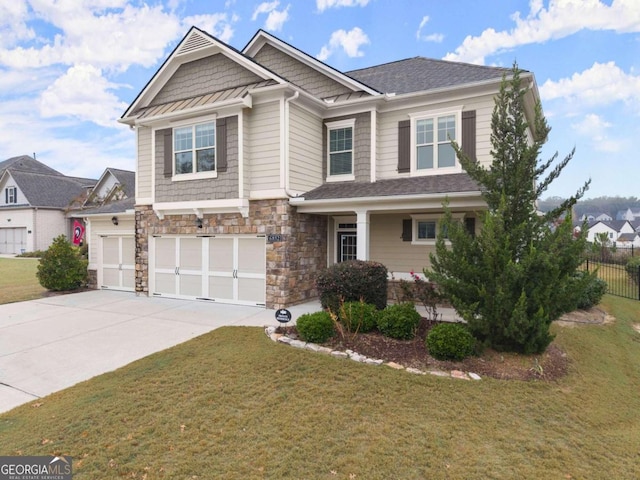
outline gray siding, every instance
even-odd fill
[[[238,86],[246,85],[263,79],[256,75],[222,54],[218,54],[181,65],[171,78],[156,96],[150,104],[151,106],[197,96]]]
[[[280,139],[280,101],[254,105],[247,115],[248,125],[247,131],[250,136],[249,157],[250,173],[250,184],[251,192],[283,188],[280,176],[280,160],[281,156]]]
[[[371,112],[365,112],[358,114],[324,119],[328,123],[342,120],[355,119],[353,148],[354,150],[354,174],[356,182],[370,182],[371,168]],[[323,125],[323,178],[327,177],[327,160],[328,156],[327,147],[327,128]]]
[[[202,200],[214,200],[238,198],[238,116],[227,117],[227,172],[218,172],[218,178],[178,181],[172,181],[170,177],[164,178],[164,138],[160,135],[156,135],[155,142],[155,152],[156,156],[155,169],[156,184],[155,201],[160,202],[172,202]]]
[[[306,91],[319,98],[324,98],[351,92],[352,90],[337,82],[329,78],[316,70],[302,63],[270,45],[265,44],[254,57],[256,61],[290,82],[306,90]]]

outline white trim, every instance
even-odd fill
[[[462,166],[454,155],[454,166],[440,168],[435,165],[437,162],[437,148],[439,143],[437,139],[438,131],[438,119],[447,116],[455,116],[455,140],[460,146],[462,134],[461,130],[462,126],[462,110],[463,106],[454,106],[449,108],[430,111],[423,111],[408,114],[411,122],[410,127],[410,176],[425,176],[438,175],[462,172]],[[433,120],[433,139],[434,167],[427,169],[417,169],[417,122],[420,120],[429,120]]]
[[[267,43],[293,58],[352,90],[357,91],[361,90],[375,96],[380,96],[380,93],[368,86],[359,82],[339,71],[333,69],[311,56],[289,45],[276,37],[269,34],[261,30],[252,38],[242,51],[243,54],[253,58],[263,46]]]
[[[327,132],[326,141],[327,156],[325,160],[326,162],[326,182],[355,181],[355,118],[348,119],[324,123]],[[345,129],[350,127],[352,131],[351,166],[351,174],[342,174],[330,175],[330,160],[331,156],[330,143],[331,141],[330,136],[331,130]]]
[[[370,126],[370,150],[371,154],[370,163],[370,180],[372,183],[376,181],[377,149],[377,111],[373,108],[370,113],[371,113]]]
[[[287,142],[285,134],[285,126],[286,104],[285,99],[283,96],[279,101],[279,111],[280,115],[279,122],[279,137],[280,143],[279,147],[280,152],[279,161],[280,165],[279,180],[279,187],[286,191],[286,157],[285,146]]]
[[[431,214],[414,214],[410,215],[412,220],[412,238],[411,245],[435,245],[441,222],[444,217],[444,213],[435,213]],[[421,221],[431,221],[435,223],[436,236],[435,238],[421,239],[418,238],[418,223]],[[452,219],[461,220],[465,217],[465,213],[452,213]]]
[[[171,178],[171,181],[175,182],[195,180],[200,180],[204,179],[217,178],[218,176],[217,170],[212,171],[207,171],[194,173],[176,174],[174,173]]]
[[[249,199],[252,200],[280,199],[288,197],[287,192],[282,188],[278,188],[276,189],[254,190],[250,190]],[[295,195],[300,195],[305,192],[299,191],[295,191],[293,192],[289,192]]]
[[[241,110],[238,115],[237,119],[238,127],[238,194],[239,199],[244,197],[244,130],[244,120],[243,111]]]

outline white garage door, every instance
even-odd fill
[[[100,287],[104,289],[109,289],[131,291],[135,291],[135,241],[133,236],[101,236],[101,256],[98,282]]]
[[[26,252],[26,244],[27,228],[0,228],[0,254],[18,254]]]
[[[223,236],[201,237],[176,237],[158,236],[153,238],[153,247],[150,277],[152,281],[150,287],[153,295],[200,299],[250,305],[265,305],[266,275],[266,249],[264,236]]]

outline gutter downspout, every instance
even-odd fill
[[[284,114],[285,115],[284,122],[284,171],[285,178],[284,187],[284,193],[290,198],[296,196],[289,191],[290,181],[290,154],[289,147],[290,143],[289,134],[289,103],[299,97],[299,92],[295,91],[291,97],[285,98],[284,105],[285,103]]]

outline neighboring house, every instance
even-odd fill
[[[494,101],[504,75],[509,76],[512,70],[416,57],[349,72],[340,72],[264,31],[259,31],[241,52],[198,29],[192,27],[119,120],[136,129],[137,147],[135,226],[135,291],[151,295],[247,304],[278,308],[316,297],[315,275],[330,264],[352,259],[381,261],[399,279],[428,265],[446,199],[453,213],[472,231],[476,231],[476,212],[486,208],[478,185],[462,170],[448,139],[455,139],[468,155],[487,166],[491,165],[490,124]],[[530,87],[525,97],[526,115],[532,121],[538,93],[533,74],[525,71],[521,76],[524,85]]]
[[[95,185],[96,180],[66,176],[59,172],[28,156],[19,156],[0,162],[0,231],[0,254],[17,254],[30,251],[47,249],[54,238],[62,234],[71,236],[71,225],[65,214],[69,205],[85,196],[88,189]]]
[[[631,233],[621,233],[618,238],[616,242],[616,246],[621,247],[627,248],[632,247],[637,248],[635,247],[640,247],[640,233],[636,232]]]
[[[597,221],[612,221],[613,219],[611,216],[605,213],[600,213],[602,214],[584,214],[578,219],[582,222],[586,220],[587,222],[591,223]]]
[[[627,220],[632,222],[636,220],[640,220],[640,210],[632,210],[631,208],[627,208],[627,210],[622,210],[617,212],[616,219],[619,220]]]
[[[610,244],[616,244],[618,241],[620,236],[624,234],[632,234],[636,233],[634,228],[630,222],[625,220],[616,220],[612,221],[597,221],[588,225],[587,241],[594,243],[597,236],[604,233],[607,237]]]
[[[82,207],[69,213],[69,217],[83,221],[86,227],[85,237],[89,243],[89,284],[95,288],[134,291],[135,249],[134,233],[135,229],[135,172],[111,168],[107,168],[88,195]]]

